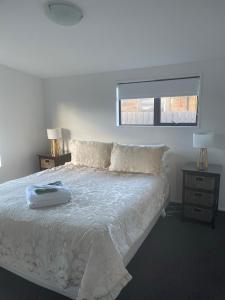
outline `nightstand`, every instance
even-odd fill
[[[219,193],[220,179],[222,168],[220,165],[209,165],[208,169],[204,171],[198,170],[195,163],[188,163],[182,168],[183,174],[183,190],[182,194],[183,210],[183,218],[195,219],[194,220],[206,222],[211,224],[212,228],[214,228],[215,222],[215,217],[217,212],[218,206]]]
[[[57,156],[53,156],[50,154],[42,154],[44,155],[40,154],[38,155],[39,161],[39,166],[41,171],[44,170],[59,166],[64,164],[67,162],[71,161],[71,153],[67,153]]]

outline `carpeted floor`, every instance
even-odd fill
[[[225,213],[219,213],[216,220],[216,227],[213,231],[211,227],[204,224],[191,222],[181,222],[180,217],[180,207],[176,205],[170,205],[167,217],[160,219],[128,267],[129,272],[133,275],[133,279],[121,293],[118,300],[204,300],[225,300]],[[0,300],[67,300],[67,298],[37,286],[22,279],[0,268]]]

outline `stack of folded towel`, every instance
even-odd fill
[[[38,208],[56,205],[63,204],[69,202],[71,199],[71,194],[68,188],[67,188],[63,185],[61,181],[57,181],[49,184],[43,185],[32,185],[27,187],[26,190],[26,198],[29,208]]]

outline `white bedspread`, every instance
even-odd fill
[[[90,300],[99,299],[109,300],[115,299],[121,290],[131,278],[124,265],[123,260],[129,249],[145,230],[150,222],[161,209],[165,200],[167,184],[166,176],[154,176],[139,174],[122,174],[85,168],[76,168],[71,163],[67,165],[8,182],[0,185],[0,265],[32,281],[75,299],[86,299]],[[31,210],[27,207],[25,197],[25,187],[31,184],[49,183],[60,179],[72,192],[72,201],[64,205],[36,210]]]

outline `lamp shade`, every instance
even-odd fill
[[[214,138],[214,134],[212,133],[194,133],[193,136],[193,147],[196,148],[207,148],[213,145]]]
[[[62,138],[62,129],[60,128],[56,128],[54,129],[47,129],[47,133],[48,139],[52,140],[56,140]]]

